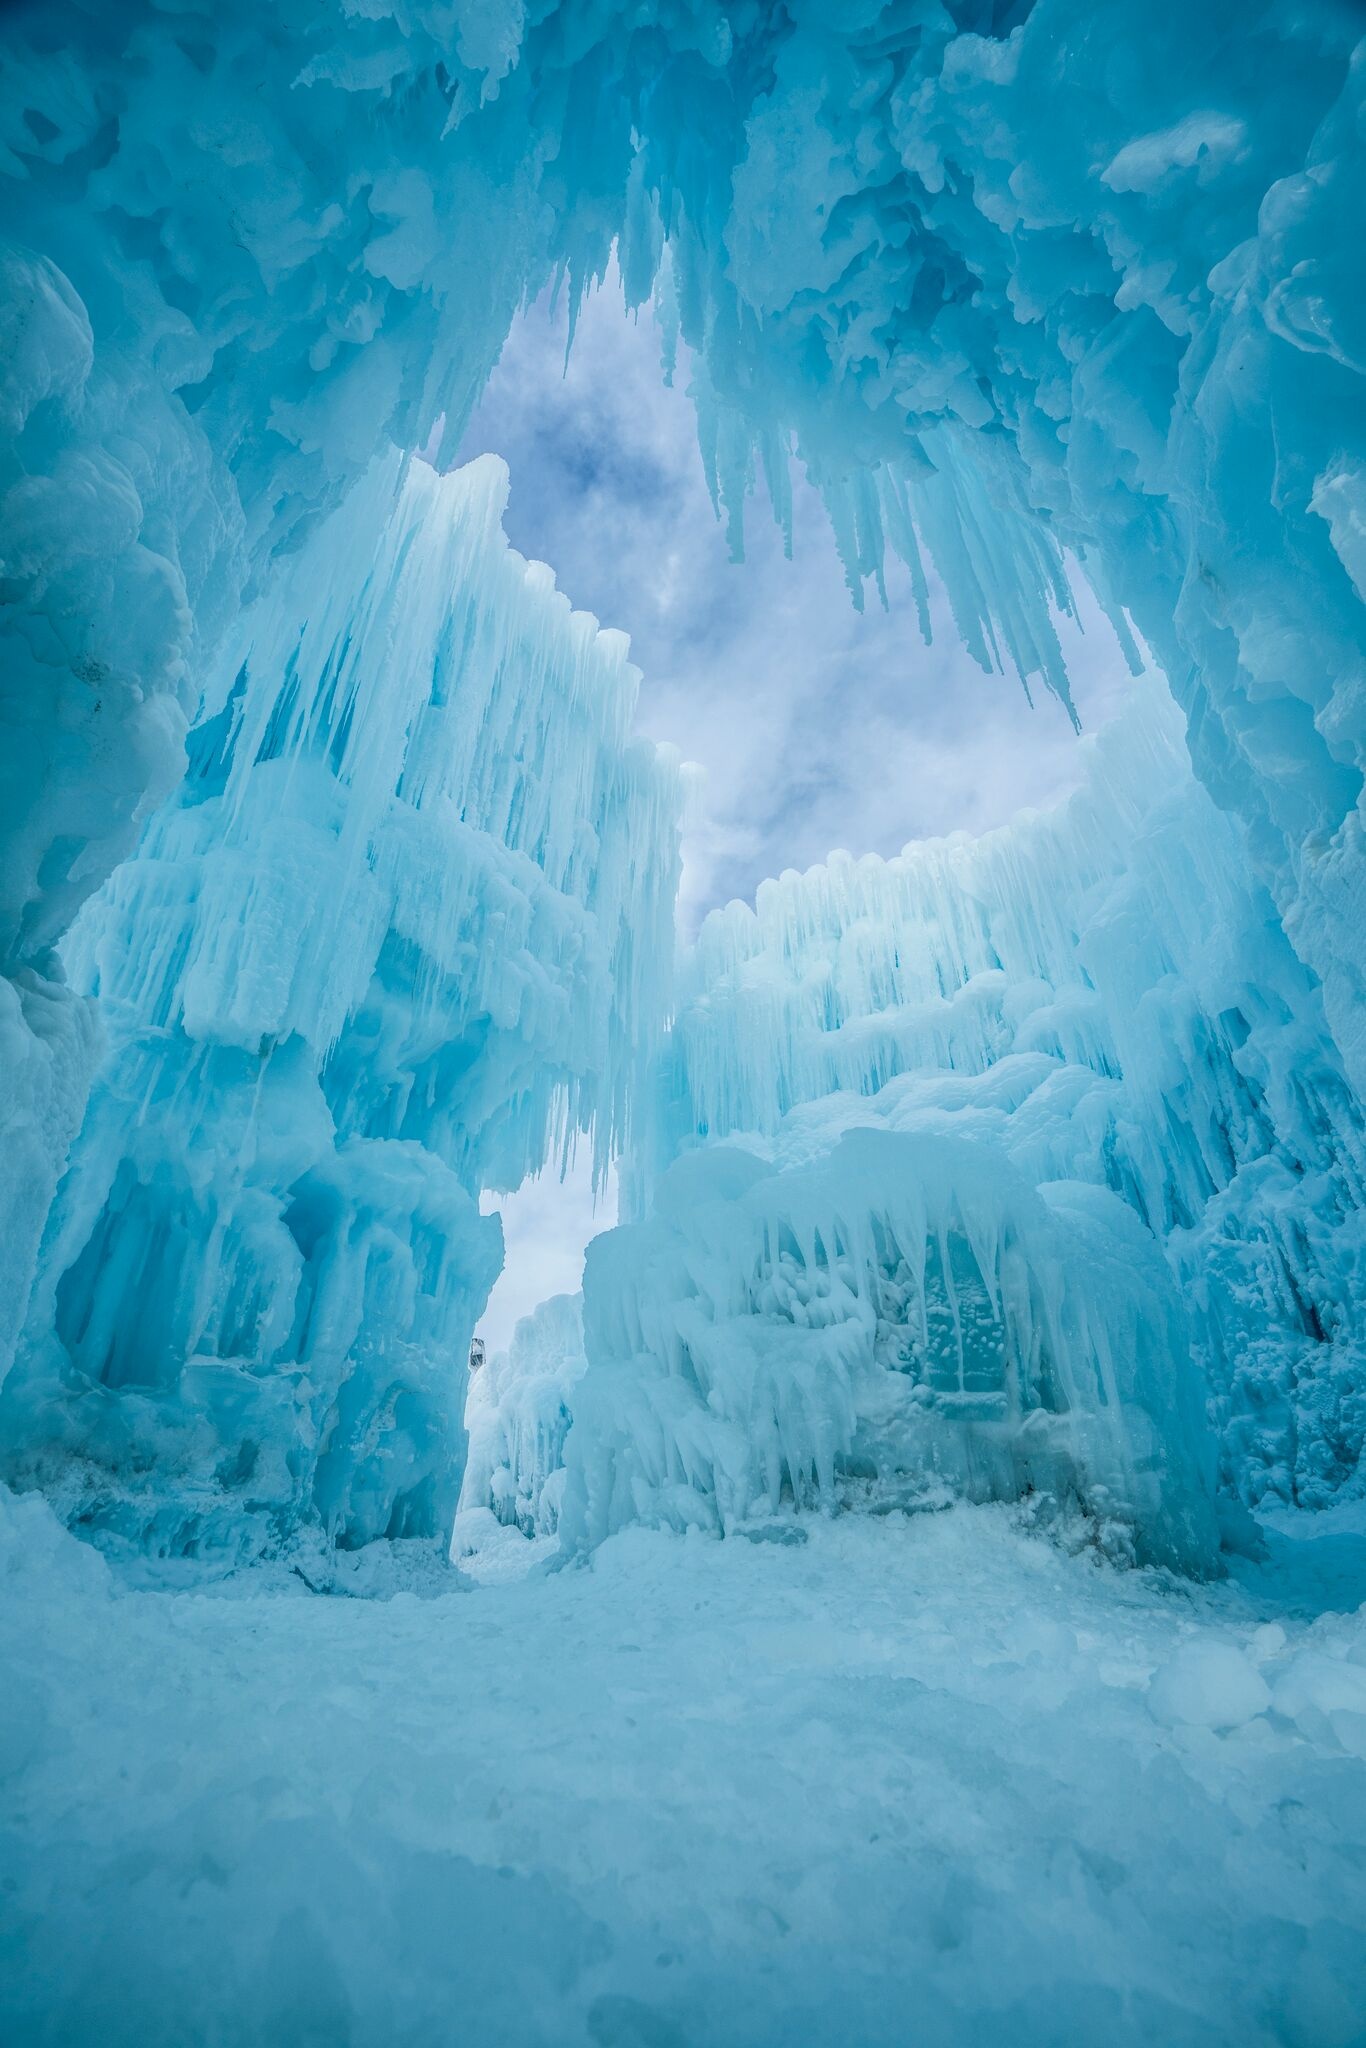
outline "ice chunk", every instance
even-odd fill
[[[1310,1649],[1301,1650],[1277,1677],[1271,1699],[1277,1713],[1291,1720],[1306,1738],[1336,1746],[1357,1757],[1366,1758],[1366,1666]]]
[[[1233,1644],[1202,1636],[1185,1644],[1150,1680],[1148,1707],[1154,1718],[1167,1727],[1190,1727],[1225,1732],[1242,1726],[1267,1710],[1273,1697],[1263,1678],[1244,1653]]]

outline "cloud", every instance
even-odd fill
[[[1080,760],[1063,708],[1044,690],[1032,709],[1014,677],[984,676],[960,645],[943,591],[931,585],[932,647],[921,644],[906,572],[891,565],[888,611],[854,612],[819,501],[797,482],[793,561],[761,502],[750,510],[745,563],[731,562],[706,489],[683,365],[675,389],[663,386],[659,337],[648,313],[630,320],[612,284],[586,301],[566,369],[567,319],[542,300],[517,323],[461,453],[494,449],[508,459],[513,480],[507,527],[520,551],[548,562],[574,603],[627,632],[644,677],[637,725],[647,736],[674,741],[706,771],[701,803],[686,842],[682,924],[686,935],[713,903],[753,892],[764,876],[820,859],[834,846],[892,854],[911,838],[999,824],[1021,807],[1050,804],[1075,784]],[[1084,634],[1069,620],[1059,622],[1083,725],[1103,723],[1129,681],[1112,631],[1098,608],[1082,599]]]
[[[675,743],[705,771],[699,802],[687,828],[680,920],[686,938],[713,904],[752,894],[764,877],[821,860],[833,847],[892,854],[913,838],[997,826],[1022,807],[1045,807],[1076,786],[1082,759],[1063,707],[1041,689],[1032,708],[1014,677],[984,676],[960,644],[944,592],[931,581],[932,647],[922,645],[906,572],[889,565],[887,610],[854,611],[819,500],[795,478],[794,558],[789,561],[762,500],[750,508],[744,564],[733,564],[707,492],[683,363],[674,389],[664,387],[659,336],[648,313],[629,319],[612,282],[584,304],[566,367],[567,317],[541,300],[517,323],[466,437],[461,459],[492,449],[507,458],[512,479],[506,529],[522,553],[549,563],[573,604],[628,632],[643,678],[637,725],[646,736]],[[576,1285],[583,1243],[595,1227],[584,1189],[573,1179],[563,1191],[543,1180],[503,1205],[509,1259],[484,1331],[498,1345],[543,1294]],[[1080,623],[1058,622],[1083,727],[1104,723],[1130,682],[1105,617],[1083,596]]]
[[[524,1184],[515,1195],[484,1203],[502,1214],[506,1262],[478,1327],[490,1354],[508,1347],[516,1322],[552,1294],[577,1293],[581,1288],[584,1250],[590,1238],[617,1222],[617,1189],[614,1175],[595,1203],[587,1147],[561,1182],[553,1168]]]

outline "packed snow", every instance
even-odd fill
[[[218,1590],[138,1590],[60,1530],[44,1503],[5,1501],[0,1648],[6,1674],[0,2029],[7,2041],[270,2048],[306,2041],[374,2048],[475,2039],[496,2048],[764,2048],[769,2044],[1146,2044],[1175,2048],[1354,2048],[1366,1993],[1366,1609],[1366,1531],[1340,1511],[1270,1538],[1270,1557],[1216,1588],[1110,1566],[1088,1545],[1071,1555],[1002,1508],[759,1520],[729,1542],[636,1529],[610,1539],[586,1568],[460,1591],[421,1545],[340,1558],[328,1599],[253,1574]]]

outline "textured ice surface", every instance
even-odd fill
[[[1359,10],[1343,1],[1029,0],[902,7],[817,0],[790,7],[521,5],[73,4],[60,21],[33,0],[6,11],[0,136],[3,615],[0,882],[6,1084],[34,1090],[5,1120],[4,1342],[30,1296],[42,1221],[82,1107],[94,1028],[52,950],[122,857],[110,893],[156,940],[108,969],[115,1091],[93,1103],[76,1172],[55,1213],[17,1401],[25,1457],[95,1452],[95,1470],[153,1459],[176,1540],[188,1474],[295,1503],[319,1480],[324,1520],[351,1540],[428,1513],[436,1478],[415,1426],[367,1392],[434,1371],[425,1243],[463,1304],[487,1283],[460,1205],[478,1177],[401,1155],[394,1095],[378,1117],[341,992],[406,846],[425,859],[405,799],[362,886],[302,853],[298,833],[331,833],[320,759],[293,780],[308,815],[273,802],[294,717],[284,636],[249,799],[227,802],[256,879],[248,937],[181,894],[157,909],[158,865],[184,878],[235,670],[223,657],[244,602],[274,604],[323,517],[395,446],[449,457],[517,306],[557,274],[575,298],[616,256],[629,304],[651,297],[691,348],[703,457],[738,549],[745,498],[761,478],[781,520],[794,457],[822,490],[856,597],[888,548],[935,562],[972,650],[1067,694],[1052,623],[1070,550],[1118,621],[1127,607],[1185,714],[1197,777],[1242,836],[1204,834],[1163,870],[1161,820],[1137,844],[1135,890],[1158,846],[1157,932],[1242,892],[1232,918],[1166,942],[1116,916],[1113,1019],[1124,1105],[1107,1155],[1101,1089],[1067,1125],[1096,1125],[1072,1165],[1021,1153],[1058,1129],[1052,1096],[996,1136],[1026,1178],[1110,1181],[1167,1241],[1232,1430],[1229,1472],[1243,1488],[1320,1501],[1351,1480],[1362,1437],[1350,1318],[1363,1293],[1344,1203],[1357,1187],[1339,1074],[1366,1075],[1363,846],[1363,309],[1356,218],[1363,152]],[[226,1107],[211,1143],[237,1176],[257,1099],[218,1080],[257,1071],[293,1135],[325,1044],[334,1095],[306,1153],[262,1168],[263,1199],[225,1216],[188,1181],[220,1175],[177,1123],[209,1094]],[[145,1015],[200,1048],[169,1097],[146,1091],[121,1033],[138,1002],[119,983],[177,988],[177,945],[195,946],[179,1016]],[[321,1157],[285,1266],[345,1239],[319,1321],[279,1331],[297,1292],[254,1293],[282,1224],[281,1190]],[[534,1160],[535,1086],[472,1065],[457,1148]],[[1095,1073],[1072,1056],[1097,1020],[1084,992],[1024,1027],[1023,1051]],[[316,1010],[300,1032],[290,930],[311,890],[318,897]],[[41,1406],[70,1363],[82,1385],[124,1379],[129,1398]],[[347,1377],[358,1412],[332,1401],[381,1297],[380,1367]],[[499,972],[503,927],[484,901],[469,983]],[[158,1271],[180,1233],[199,1244],[178,1287],[138,1284],[143,1257]],[[390,1055],[394,950],[378,963],[380,1066]],[[1103,953],[1105,928],[1064,888],[1057,916]],[[331,564],[338,607],[367,602],[354,551]],[[555,917],[526,930],[528,961],[564,960]],[[1211,1006],[1200,976],[1229,946],[1232,1005]],[[206,883],[236,909],[230,833]],[[314,732],[345,752],[317,667]],[[1130,1046],[1155,1017],[1165,1065]],[[251,1027],[287,1033],[263,1060]],[[427,1071],[410,1046],[394,1087]],[[200,736],[179,796],[185,730]]]
[[[575,1296],[554,1296],[518,1322],[509,1349],[491,1356],[483,1370],[472,1376],[465,1411],[468,1449],[451,1552],[457,1564],[468,1553],[485,1548],[490,1534],[485,1518],[492,1515],[501,1527],[515,1528],[530,1538],[550,1537],[557,1533],[564,1482],[563,1447],[571,1419],[574,1386],[585,1370],[581,1299]]]
[[[86,1525],[169,1551],[260,1545],[312,1520],[340,1543],[449,1530],[459,1479],[465,1352],[500,1262],[500,1228],[476,1207],[481,1190],[510,1187],[583,1134],[602,1160],[622,1140],[668,997],[677,870],[678,772],[664,753],[628,737],[636,684],[622,638],[572,610],[547,571],[510,551],[499,526],[507,472],[491,457],[446,477],[387,458],[234,628],[190,739],[190,772],[129,860],[86,907],[63,951],[74,989],[97,1000],[109,1047],[50,1227],[27,1337],[0,1400],[0,1438],[10,1467],[57,1490]]]
[[[590,1545],[635,1518],[729,1530],[758,1512],[855,1500],[870,1482],[873,1506],[947,1487],[976,1499],[1034,1494],[1082,1503],[1121,1553],[1195,1572],[1213,1569],[1220,1543],[1213,1501],[1213,1453],[1179,1300],[1152,1236],[1109,1191],[1063,1180],[1032,1188],[996,1146],[924,1129],[850,1131],[816,1160],[778,1172],[736,1148],[716,1147],[682,1158],[661,1183],[650,1220],[606,1234],[589,1246],[585,1274],[587,1372],[574,1392],[561,1532],[569,1546]]]
[[[1366,1358],[1360,1329],[1363,1143],[1360,1112],[1323,1017],[1319,993],[1279,930],[1273,906],[1249,875],[1241,836],[1192,777],[1177,718],[1164,694],[1144,688],[1124,717],[1092,743],[1088,782],[1062,808],[981,837],[915,845],[893,862],[843,857],[763,886],[755,911],[736,903],[707,920],[689,964],[659,1094],[660,1159],[696,1143],[739,1139],[783,1165],[810,1160],[850,1123],[953,1132],[1003,1149],[1031,1183],[1074,1178],[1110,1187],[1164,1240],[1213,1394],[1229,1479],[1250,1502],[1268,1493],[1318,1506],[1359,1477],[1366,1422]]]
[[[1082,1498],[1115,1541],[1196,1569],[1213,1560],[1204,1383],[1227,1483],[1251,1503],[1271,1496],[1315,1506],[1361,1486],[1366,1374],[1357,1307],[1362,1244],[1360,1121],[1312,984],[1247,869],[1238,832],[1194,780],[1171,699],[1147,689],[1091,747],[1086,783],[1066,805],[984,836],[914,844],[894,861],[839,857],[712,915],[683,966],[679,1008],[654,1092],[655,1112],[625,1185],[636,1220],[590,1246],[585,1281],[588,1375],[565,1394],[575,1414],[561,1534],[581,1545],[634,1518],[725,1527],[784,1498],[823,1504],[940,1485],[980,1498],[1034,1491]],[[539,1492],[547,1437],[518,1425],[521,1382],[497,1436],[510,1463],[509,1493]]]
[[[0,125],[0,1347],[7,1468],[111,1543],[179,1556],[122,1579],[35,1499],[0,1494],[0,2034],[19,2041],[564,2045],[1119,2043],[1355,2048],[1366,1994],[1363,1551],[1342,1510],[1214,1590],[1110,1558],[1208,1566],[1216,1533],[1189,1334],[1211,1377],[1227,1475],[1248,1497],[1325,1503],[1361,1482],[1359,1088],[1365,1075],[1366,341],[1359,241],[1366,77],[1352,0],[790,0],[788,5],[521,0],[22,0],[4,11]],[[616,257],[626,294],[686,338],[707,474],[738,551],[746,497],[762,481],[782,522],[794,458],[822,491],[856,600],[892,549],[940,572],[968,647],[1067,698],[1054,628],[1068,555],[1153,651],[1184,719],[1196,781],[1161,715],[1123,730],[1064,816],[870,865],[836,860],[708,928],[643,1129],[643,1076],[665,1016],[678,791],[672,766],[628,745],[631,670],[497,535],[498,470],[398,478],[401,450],[448,462],[517,307],[560,275],[573,302]],[[478,1424],[482,1532],[549,1528],[592,1548],[584,1568],[455,1594],[441,1557],[459,1475],[463,1346],[499,1256],[478,1193],[512,1184],[573,1135],[636,1146],[636,1222],[598,1243],[585,1294],[586,1370],[552,1315],[495,1371]],[[291,1558],[208,1591],[187,1552],[251,1553],[287,1537]],[[954,1490],[1030,1500],[902,1518]],[[858,1495],[882,1517],[789,1514]],[[750,1543],[621,1524],[723,1525]]]
[[[0,1832],[0,2031],[7,2040],[270,2048],[307,2039],[372,2048],[471,2039],[519,2048],[769,2048],[799,2040],[816,2048],[965,2048],[991,2038],[1063,2048],[1104,2040],[1132,2048],[1353,2048],[1366,1995],[1366,1762],[1362,1755],[1366,1546],[1332,1511],[1215,1590],[1122,1572],[1025,1537],[1001,1508],[808,1523],[805,1545],[724,1543],[633,1530],[598,1549],[590,1569],[443,1597],[416,1573],[392,1599],[287,1597],[257,1574],[209,1595],[131,1590],[59,1529],[41,1502],[0,1500],[6,1790]],[[339,1559],[337,1594],[383,1583],[361,1566]],[[1177,1691],[1183,1713],[1170,1725],[1152,1711]]]
[[[1362,299],[1353,228],[1361,171],[1359,19],[1353,6],[1067,0],[896,8],[820,0],[796,9],[592,5],[321,8],[300,0],[234,8],[132,1],[69,8],[59,36],[41,4],[10,9],[0,161],[8,235],[4,385],[7,556],[6,769],[24,803],[4,802],[6,950],[32,962],[131,840],[137,814],[174,779],[199,667],[249,580],[391,440],[420,447],[440,416],[450,450],[522,297],[560,269],[574,293],[606,268],[615,238],[630,302],[656,294],[696,352],[700,429],[717,495],[732,524],[761,471],[781,517],[792,447],[825,492],[854,587],[875,574],[887,542],[914,557],[913,521],[951,591],[969,644],[1066,689],[1047,612],[1070,546],[1110,602],[1128,605],[1190,717],[1199,773],[1249,827],[1252,857],[1311,967],[1354,1072],[1361,1064],[1362,475]]]

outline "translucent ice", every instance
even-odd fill
[[[459,1481],[465,1352],[500,1262],[499,1225],[476,1208],[481,1190],[510,1187],[584,1133],[602,1158],[623,1141],[668,993],[677,866],[678,773],[667,755],[628,737],[636,684],[622,635],[602,632],[507,546],[499,526],[507,473],[493,457],[448,476],[384,460],[236,628],[192,735],[186,782],[78,922],[63,951],[74,988],[97,1001],[110,1046],[50,1228],[26,1344],[4,1390],[0,1427],[10,1472],[71,1490],[83,1519],[157,1548],[254,1547],[312,1520],[340,1543],[448,1529]]]
[[[1266,895],[1249,875],[1241,836],[1192,776],[1177,714],[1163,691],[1137,688],[1131,709],[1092,743],[1087,782],[1065,806],[984,836],[915,844],[893,861],[835,856],[823,866],[762,885],[755,910],[736,903],[708,918],[689,963],[658,1093],[653,1155],[663,1165],[682,1147],[735,1138],[787,1165],[819,1155],[843,1127],[865,1121],[957,1132],[1004,1148],[1031,1183],[1079,1178],[1116,1191],[1166,1245],[1225,1437],[1225,1473],[1250,1502],[1271,1494],[1319,1505],[1357,1476],[1366,1434],[1366,1361],[1358,1312],[1365,1154],[1359,1109],[1324,1017],[1319,991],[1292,952]],[[649,1201],[649,1163],[635,1181],[636,1204]]]
[[[1212,1561],[1209,1406],[1227,1483],[1253,1504],[1275,1497],[1318,1506],[1359,1483],[1366,1422],[1366,1363],[1355,1311],[1362,1240],[1360,1119],[1311,982],[1246,868],[1238,832],[1193,779],[1175,706],[1153,687],[1089,747],[1087,780],[1067,804],[984,836],[915,844],[893,861],[840,855],[710,916],[682,969],[679,1005],[625,1186],[628,1224],[590,1246],[585,1279],[586,1376],[566,1394],[574,1412],[562,1533],[586,1544],[633,1517],[728,1528],[759,1510],[946,1486],[973,1496],[1072,1495],[1145,1554],[1188,1565]]]
[[[1032,1189],[992,1145],[951,1135],[854,1129],[812,1162],[777,1172],[746,1152],[717,1146],[681,1158],[660,1184],[651,1221],[609,1232],[590,1245],[585,1278],[587,1372],[575,1390],[562,1528],[570,1545],[592,1544],[631,1519],[729,1529],[758,1512],[835,1503],[870,1482],[886,1504],[924,1498],[927,1483],[978,1499],[1034,1494],[1079,1502],[1123,1553],[1201,1572],[1217,1555],[1212,1453],[1177,1295],[1154,1242],[1124,1204],[1105,1190],[1063,1181]]]
[[[1165,1726],[1225,1730],[1241,1727],[1271,1706],[1272,1696],[1266,1682],[1251,1662],[1234,1644],[1198,1637],[1185,1645],[1154,1674],[1147,1702],[1154,1718]]]
[[[917,574],[929,557],[976,655],[1068,697],[1053,621],[1071,554],[1122,628],[1128,612],[1182,710],[1198,783],[1229,822],[1196,830],[1131,812],[1133,875],[1104,824],[1024,858],[1018,946],[1007,960],[980,941],[972,856],[925,857],[916,890],[947,893],[945,960],[974,964],[888,1028],[876,986],[858,1020],[831,1019],[836,1075],[782,1067],[789,1033],[774,993],[779,1117],[834,1090],[902,1077],[923,1052],[958,1075],[1006,1053],[1062,1064],[1032,1107],[1016,1100],[1003,1148],[1032,1187],[1063,1177],[1108,1184],[1165,1243],[1229,1426],[1227,1471],[1245,1491],[1319,1500],[1351,1483],[1363,1440],[1352,1087],[1366,1080],[1363,292],[1356,258],[1364,136],[1359,18],[1345,0],[393,5],[135,0],[6,10],[0,99],[0,959],[5,1130],[0,1371],[27,1321],[20,1405],[75,1361],[143,1389],[194,1383],[196,1349],[256,1353],[229,1404],[280,1400],[310,1417],[300,1452],[233,1422],[169,1449],[159,1393],[89,1404],[76,1441],[12,1425],[35,1456],[125,1436],[177,1475],[218,1470],[294,1500],[310,1486],[333,1369],[261,1375],[257,1339],[298,1367],[302,1334],[283,1336],[281,1297],[228,1291],[204,1275],[238,1258],[201,1186],[198,1100],[238,1101],[213,1142],[242,1167],[256,1064],[299,1107],[325,1065],[332,1134],[345,1134],[298,1225],[308,1248],[356,1214],[405,1217],[386,1318],[419,1343],[411,1220],[470,1253],[454,1288],[472,1304],[485,1284],[447,1184],[366,1147],[421,1142],[467,1194],[554,1147],[556,1116],[523,1068],[470,1058],[437,1146],[399,1135],[442,1055],[394,1045],[406,946],[443,952],[460,907],[410,881],[432,852],[405,796],[369,863],[367,805],[404,750],[380,719],[349,830],[323,800],[352,737],[320,666],[295,678],[286,604],[267,707],[259,666],[237,700],[232,652],[242,607],[277,603],[286,565],[395,447],[447,462],[519,304],[556,276],[576,303],[615,254],[631,306],[652,297],[687,346],[709,481],[739,552],[746,500],[759,479],[785,520],[794,458],[823,492],[853,595],[879,577],[889,545]],[[479,932],[460,969],[488,1012],[462,1009],[450,1046],[526,1028],[563,1076],[569,1120],[622,1131],[638,1058],[660,1021],[651,966],[663,908],[652,883],[615,956],[643,1027],[627,1056],[593,1071],[589,1044],[622,1049],[574,918],[521,887],[540,852],[510,813],[470,889]],[[422,1458],[397,1492],[353,1416],[339,1434],[327,1520],[360,1536],[429,1488]],[[129,1067],[137,1029],[183,1031],[199,1050],[168,1095]],[[112,1042],[34,1292],[38,1246],[79,1123],[102,1013]],[[378,526],[332,563],[341,609],[366,602]],[[699,1099],[759,1102],[754,1074],[720,1047]],[[550,894],[583,906],[561,800],[545,824],[567,864]],[[218,794],[222,740],[249,729],[259,760]],[[140,1288],[184,1226],[185,1289]],[[191,904],[185,876],[199,859],[195,807],[223,820]],[[103,920],[115,906],[137,948],[96,968]],[[352,1014],[348,976],[375,967],[383,1000]],[[114,870],[103,907],[68,949],[79,988],[56,951]],[[329,1356],[350,1356],[356,1297],[338,1311]],[[986,855],[985,885],[1005,887],[1010,852]],[[181,1185],[174,1228],[160,1206],[163,1172]],[[233,1232],[281,1224],[234,1210]]]

